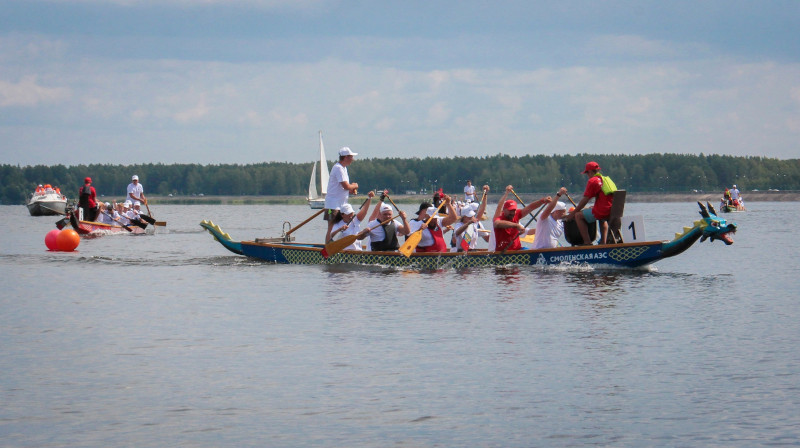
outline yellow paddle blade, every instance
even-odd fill
[[[325,259],[329,257],[341,251],[352,244],[357,240],[358,236],[356,235],[349,235],[337,240],[333,241],[327,244],[324,248],[321,253]]]
[[[399,248],[399,252],[408,258],[412,254],[421,240],[422,236],[422,228],[409,235],[403,245]]]
[[[533,235],[527,235],[524,237],[520,237],[520,242],[534,243],[535,235],[531,234]]]

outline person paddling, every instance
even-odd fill
[[[519,237],[520,233],[525,232],[525,227],[519,223],[520,219],[533,211],[533,210],[550,201],[550,197],[543,198],[539,200],[532,202],[520,210],[514,200],[507,200],[508,194],[513,191],[513,185],[508,185],[504,194],[501,198],[499,202],[493,218],[493,224],[495,240],[495,248],[489,248],[496,251],[517,250],[522,249]]]
[[[422,228],[429,217],[433,216],[428,225],[422,232],[421,239],[416,247],[416,252],[448,252],[447,244],[444,239],[444,228],[456,222],[458,218],[455,212],[450,196],[442,194],[442,197],[446,204],[448,215],[445,217],[437,216],[437,208],[428,203],[422,203],[417,213],[418,217],[409,221],[409,234],[413,233]]]
[[[384,202],[382,202],[377,205],[373,214],[373,219],[368,223],[368,227],[371,229],[369,233],[370,241],[370,247],[372,251],[395,251],[399,249],[399,236],[408,235],[409,231],[409,225],[405,211],[399,211],[400,220],[393,219],[393,210],[391,206]],[[379,225],[387,220],[391,220],[383,225]]]
[[[483,216],[487,202],[487,196],[489,189],[489,185],[483,185],[484,194],[480,206],[475,202],[465,205],[461,211],[461,219],[459,225],[456,226],[454,231],[455,245],[455,249],[459,252],[472,250],[476,249],[479,238],[483,238],[485,241],[489,241],[489,233],[480,231],[484,229],[479,219]],[[473,203],[477,208],[472,207]]]
[[[535,249],[554,248],[558,246],[558,240],[563,234],[564,230],[563,219],[566,213],[566,204],[557,200],[568,191],[563,186],[560,189],[543,210],[540,215],[536,225],[534,242],[531,248]]]
[[[374,197],[374,192],[368,192],[368,197],[357,214],[351,205],[346,203],[341,206],[338,222],[335,222],[331,231],[331,241],[352,235],[359,235],[359,239],[364,239],[368,233],[364,232],[361,236],[360,224],[366,216],[371,198]],[[362,250],[361,244],[355,241],[351,244],[343,249],[345,250]]]

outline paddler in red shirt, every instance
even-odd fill
[[[613,193],[609,194],[605,194],[602,189],[603,185],[603,178],[599,175],[600,167],[596,162],[592,161],[586,164],[583,173],[588,175],[589,177],[582,199],[568,215],[565,219],[576,218],[576,223],[583,239],[584,246],[592,244],[589,237],[588,229],[588,225],[599,220],[600,222],[600,239],[599,244],[605,244],[608,228],[608,220],[613,202]],[[595,200],[593,207],[589,208],[584,208],[593,197]]]
[[[535,209],[546,203],[550,202],[551,198],[549,196],[533,202],[529,204],[524,208],[520,210],[514,200],[507,200],[508,194],[513,191],[513,185],[508,185],[504,194],[499,201],[493,220],[493,224],[495,241],[495,248],[489,248],[496,251],[517,250],[523,249],[519,239],[520,234],[526,231],[525,226],[519,223],[520,219],[530,213]]]

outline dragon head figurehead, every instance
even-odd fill
[[[734,244],[730,234],[735,233],[737,229],[737,225],[733,223],[728,224],[726,220],[717,216],[716,211],[712,205],[707,202],[705,207],[701,202],[697,202],[700,208],[700,214],[703,219],[695,223],[702,230],[701,242],[709,238],[712,242],[716,239],[722,240],[727,245]]]

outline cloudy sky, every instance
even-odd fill
[[[411,0],[0,0],[0,163],[27,165],[110,163],[253,163],[269,161],[308,162],[316,156],[318,133],[321,129],[330,160],[339,146],[348,146],[365,157],[400,157],[599,153],[636,154],[659,152],[800,158],[800,0],[695,0],[687,1],[609,0],[563,1]]]

